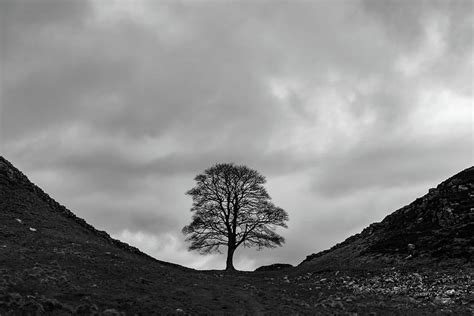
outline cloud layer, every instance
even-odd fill
[[[269,193],[290,215],[289,229],[281,232],[288,240],[284,248],[256,252],[250,248],[237,252],[237,268],[248,269],[275,262],[300,263],[306,255],[328,247],[413,200],[439,182],[473,163],[473,10],[471,1],[391,1],[281,2],[133,1],[113,1],[5,0],[0,2],[0,64],[1,70],[0,151],[45,190],[86,220],[160,259],[198,268],[223,268],[224,262],[220,256],[203,257],[187,252],[180,229],[190,221],[190,199],[184,193],[193,186],[193,177],[217,161],[243,163],[267,176]]]

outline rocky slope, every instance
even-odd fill
[[[474,167],[470,167],[445,181],[429,191],[426,195],[389,215],[382,222],[372,224],[360,233],[349,238],[328,250],[308,256],[300,265],[342,267],[349,265],[353,266],[384,265],[388,264],[392,266],[421,265],[427,264],[434,265],[472,265],[474,246]]]
[[[154,259],[94,228],[52,199],[5,159],[0,156],[0,315],[141,315],[164,314],[189,315],[201,314],[238,315],[283,315],[300,314],[323,315],[472,315],[474,304],[472,271],[472,234],[469,230],[472,226],[473,167],[448,180],[423,198],[389,216],[382,223],[374,225],[330,250],[308,258],[304,263],[297,267],[278,265],[263,268],[258,272],[197,271]],[[345,261],[352,258],[364,262],[377,262],[377,265],[358,267]],[[405,265],[421,258],[430,263],[419,267]],[[414,244],[416,249],[407,248],[408,243]]]

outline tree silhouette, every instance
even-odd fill
[[[203,254],[220,251],[220,246],[227,246],[226,270],[235,270],[233,263],[233,255],[238,246],[263,248],[281,246],[285,240],[275,232],[276,226],[287,227],[285,223],[288,219],[286,211],[270,202],[270,197],[263,185],[266,181],[264,176],[245,166],[226,163],[214,165],[195,177],[196,186],[186,193],[192,197],[193,201],[191,212],[194,212],[191,224],[184,227],[182,231],[187,236],[186,241],[192,242],[188,250],[197,250]]]

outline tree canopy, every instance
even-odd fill
[[[193,198],[193,204],[191,210],[193,214],[191,223],[183,228],[183,233],[187,236],[186,241],[191,242],[188,250],[196,250],[203,254],[214,252],[221,252],[221,246],[227,247],[227,253],[226,270],[234,270],[233,261],[234,252],[239,246],[263,248],[281,246],[285,239],[275,232],[276,227],[287,227],[288,215],[285,210],[274,205],[264,186],[266,179],[256,171],[245,166],[226,163],[214,165],[195,177],[196,185],[186,193]]]

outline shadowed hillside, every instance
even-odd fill
[[[444,182],[424,197],[394,213],[378,224],[374,224],[359,234],[325,252],[309,256],[301,266],[276,265],[253,272],[198,271],[157,260],[124,243],[110,238],[107,233],[97,230],[52,199],[5,159],[0,156],[0,315],[32,314],[65,315],[71,314],[94,315],[205,314],[258,315],[317,314],[329,315],[380,314],[423,314],[427,315],[452,313],[471,316],[473,310],[472,249],[473,168],[468,169]]]
[[[393,265],[419,265],[423,264],[438,265],[472,265],[474,246],[474,167],[470,167],[443,182],[435,188],[429,190],[426,195],[387,216],[382,222],[372,224],[361,232],[336,245],[330,249],[307,257],[301,264],[305,265],[343,267],[349,264],[362,266],[386,264]]]

